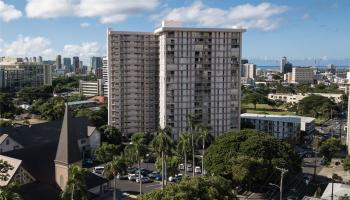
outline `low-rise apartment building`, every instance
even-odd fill
[[[308,67],[294,67],[292,70],[291,78],[291,82],[294,83],[303,83],[310,84],[314,82],[314,68]]]
[[[304,98],[311,95],[317,95],[325,97],[332,99],[335,103],[339,103],[343,101],[343,97],[342,99],[343,94],[324,93],[303,93],[293,94],[275,93],[272,93],[268,94],[268,99],[275,100],[275,101],[277,100],[285,102],[294,104],[297,103]]]
[[[23,62],[23,59],[19,58],[3,58],[0,62],[0,88],[5,88],[17,90],[27,86],[32,87],[37,87],[43,85],[52,85],[52,71],[51,67],[52,66],[37,62]]]
[[[302,134],[306,135],[311,133],[315,130],[314,119],[316,118],[299,116],[283,115],[271,115],[259,114],[245,113],[241,115],[241,120],[248,123],[252,124],[256,130],[262,131],[270,134],[280,139],[286,139],[294,142],[299,143]]]
[[[81,94],[88,97],[95,96],[103,96],[104,94],[104,89],[103,91],[104,84],[103,79],[99,79],[95,81],[86,81],[80,80],[79,83],[79,90]]]

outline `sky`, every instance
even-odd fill
[[[279,65],[279,59],[285,55],[295,65],[324,65],[332,63],[337,65],[350,66],[350,1],[346,0],[277,0],[265,1],[251,0],[247,1],[237,0],[0,0],[0,56],[25,57],[42,55],[44,59],[53,59],[58,53],[65,57],[80,56],[86,65],[90,56],[102,56],[106,54],[106,35],[108,26],[114,30],[137,31],[151,31],[160,26],[161,20],[174,20],[181,21],[186,27],[221,27],[228,28],[243,27],[248,30],[243,34],[242,56],[259,65]]]

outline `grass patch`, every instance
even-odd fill
[[[296,115],[296,113],[294,112],[285,111],[284,109],[285,108],[281,106],[279,107],[273,107],[267,104],[258,104],[256,105],[256,109],[254,109],[254,105],[252,104],[242,104],[242,107],[247,110],[245,111],[248,113],[261,114],[278,115]]]

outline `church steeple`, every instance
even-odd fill
[[[56,153],[55,161],[55,175],[56,181],[62,190],[64,190],[66,183],[68,179],[68,169],[71,164],[81,164],[81,155],[78,144],[78,140],[77,133],[74,129],[74,125],[72,123],[72,117],[68,105],[65,105],[65,112],[63,120],[60,134],[59,141]]]

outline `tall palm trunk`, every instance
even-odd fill
[[[204,158],[205,144],[205,139],[203,136],[202,141],[202,149],[203,147],[202,154],[202,175],[204,175]]]
[[[192,145],[192,175],[195,176],[195,170],[194,172],[195,166],[195,158],[194,147],[195,149],[194,144],[194,133],[192,129],[191,141]]]
[[[164,152],[163,150],[161,154],[162,160],[162,170],[161,174],[162,178],[161,176],[162,182],[162,190],[164,187]]]
[[[139,173],[138,178],[139,176],[139,187],[140,195],[142,195],[142,186],[141,173],[140,164],[140,160],[138,160],[138,165]]]
[[[185,176],[187,176],[187,154],[185,151],[184,156],[184,166],[185,172]]]
[[[164,168],[165,172],[165,185],[167,185],[167,180],[168,182],[167,175],[167,155],[165,154],[164,157],[165,158],[164,161],[165,170]]]
[[[116,183],[117,185],[116,180],[116,175],[117,174],[113,173],[114,177],[114,183],[113,196],[113,200],[116,200]]]
[[[74,200],[74,195],[75,185],[73,183],[71,194],[71,200]]]

